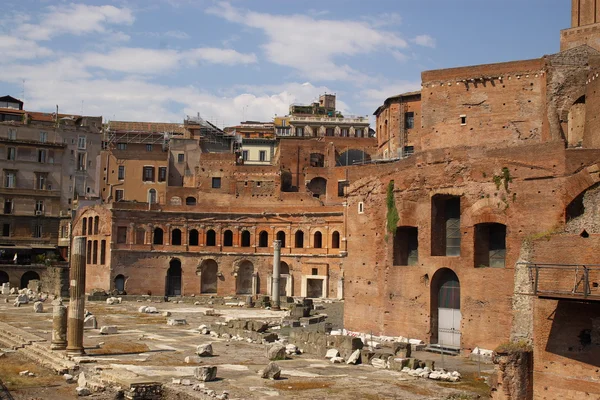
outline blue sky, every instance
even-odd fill
[[[559,31],[570,26],[570,0],[565,0],[331,0],[309,1],[267,0],[167,0],[159,1],[111,0],[76,3],[57,1],[8,1],[0,18],[0,49],[3,71],[0,75],[0,93],[25,99],[27,110],[53,111],[58,103],[61,112],[103,115],[105,119],[180,122],[188,115],[199,114],[221,126],[235,124],[242,120],[269,120],[275,115],[285,115],[290,103],[314,101],[322,92],[337,93],[339,107],[345,114],[370,115],[388,96],[420,88],[420,71],[540,57],[559,51]]]

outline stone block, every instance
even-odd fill
[[[275,343],[267,348],[267,358],[272,361],[281,360],[285,360],[286,356],[286,347],[281,344],[277,343]]]
[[[186,319],[180,318],[169,318],[167,321],[167,325],[174,326],[178,326],[187,325],[187,323]]]
[[[212,346],[209,342],[208,344],[202,344],[197,346],[196,350],[196,354],[201,357],[209,357],[213,356],[213,350]]]
[[[98,327],[97,321],[95,316],[93,315],[89,315],[84,318],[84,329],[97,329]]]
[[[375,353],[367,349],[362,349],[361,352],[361,360],[363,364],[370,363],[373,358],[375,354]]]
[[[409,343],[401,342],[394,342],[392,345],[393,352],[397,357],[404,358],[410,358],[412,349],[411,350],[411,346]]]
[[[340,356],[339,355],[339,351],[336,349],[329,349],[324,357],[329,359],[331,358]]]
[[[102,326],[100,329],[100,334],[105,334],[103,335],[111,334],[115,334],[119,331],[118,330],[117,326],[111,325],[109,326]]]
[[[280,378],[281,370],[281,369],[276,363],[272,362],[270,362],[262,371],[261,376],[263,379],[267,379],[276,380]]]
[[[360,363],[361,357],[361,350],[357,349],[351,354],[346,363],[349,364],[355,365]]]
[[[206,382],[213,381],[216,379],[217,373],[217,367],[215,366],[200,366],[202,367],[198,367],[194,370],[194,374],[195,378],[202,382]]]
[[[34,312],[37,313],[42,313],[43,311],[43,303],[39,301],[38,301],[34,303],[33,308]]]
[[[371,359],[371,365],[372,365],[376,368],[383,369],[387,368],[387,363],[386,361],[379,358],[375,358]]]

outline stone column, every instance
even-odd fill
[[[272,310],[280,310],[280,263],[281,241],[279,240],[274,240],[273,243],[274,252],[273,265],[272,291],[273,302],[272,305]]]
[[[68,340],[67,353],[71,355],[79,355],[84,354],[83,341],[84,310],[85,300],[85,280],[86,266],[85,262],[86,254],[86,237],[74,237],[72,244],[72,252],[70,266],[70,300],[68,314],[68,323],[67,338]]]
[[[67,346],[67,307],[63,305],[61,298],[58,298],[52,302],[53,308],[53,325],[51,345],[51,350],[65,350]]]

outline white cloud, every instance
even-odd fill
[[[14,60],[25,59],[32,59],[44,57],[47,57],[53,54],[52,50],[38,45],[36,42],[30,40],[22,39],[12,36],[0,35],[0,54],[2,54],[2,59],[4,63]]]
[[[28,39],[37,41],[42,40],[49,40],[53,37],[62,34],[66,34],[81,35],[91,33],[104,33],[108,31],[107,26],[112,25],[132,24],[135,19],[131,10],[127,8],[120,8],[108,5],[98,6],[94,6],[82,4],[67,4],[69,5],[51,6],[47,8],[48,12],[42,16],[38,24],[27,23],[21,24],[18,28],[17,32]]]
[[[425,34],[426,35],[421,35],[417,36],[413,39],[411,41],[418,45],[426,47],[435,48],[436,46],[436,42],[434,38],[430,36]]]
[[[183,51],[164,49],[130,48],[119,48],[107,53],[84,53],[80,60],[84,66],[125,73],[146,74],[157,74],[166,72],[183,65],[196,65],[203,62],[214,64],[234,65],[256,63],[256,56],[252,54],[243,54],[231,49],[207,48],[200,48]]]
[[[263,30],[269,41],[262,46],[270,62],[296,69],[302,76],[317,80],[337,80],[352,81],[356,83],[371,81],[369,77],[346,64],[338,64],[336,58],[352,56],[361,56],[385,49],[402,49],[408,46],[406,41],[394,33],[377,29],[363,21],[317,19],[303,15],[275,15],[242,10],[224,2],[206,10],[207,13],[219,16],[229,21],[253,28]]]

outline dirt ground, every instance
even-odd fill
[[[299,355],[278,363],[282,369],[282,380],[274,381],[261,379],[259,373],[268,363],[265,345],[203,336],[195,329],[200,325],[236,318],[255,318],[263,320],[280,320],[285,313],[259,309],[251,309],[216,306],[218,316],[204,316],[205,306],[196,306],[189,302],[184,304],[125,301],[121,304],[109,305],[98,302],[88,302],[85,307],[97,317],[98,325],[116,325],[120,331],[113,335],[100,335],[99,330],[86,330],[84,340],[87,355],[80,368],[94,378],[102,370],[114,376],[134,375],[144,379],[162,383],[176,392],[183,392],[192,398],[200,395],[189,387],[172,384],[173,378],[188,379],[195,383],[193,372],[196,365],[184,363],[185,356],[193,356],[196,346],[203,343],[212,343],[215,356],[201,360],[201,365],[217,365],[217,381],[205,383],[206,387],[220,393],[227,390],[230,399],[321,399],[463,399],[488,398],[489,389],[479,378],[478,365],[458,357],[444,357],[445,367],[462,372],[463,378],[459,383],[445,383],[412,377],[396,371],[377,369],[369,365],[332,364],[327,360],[308,354]],[[67,384],[62,377],[40,367],[34,362],[25,358],[18,352],[8,352],[0,360],[0,378],[7,386],[15,399],[44,399],[53,400],[77,398],[75,391],[76,384]],[[0,320],[45,339],[50,343],[52,318],[50,305],[40,314],[34,313],[31,305],[15,308],[3,301],[0,295]],[[155,306],[160,312],[169,311],[173,317],[187,319],[188,326],[167,326],[167,318],[159,314],[140,314],[137,309],[142,305]],[[323,312],[330,312],[336,325],[342,324],[339,310],[344,304],[339,302],[336,306],[328,305]],[[436,360],[436,366],[441,366],[440,355],[419,352],[416,358]],[[89,396],[98,399],[113,399],[114,391]],[[35,377],[21,377],[18,373],[23,370],[34,371]],[[490,374],[492,366],[483,364],[482,375]]]

